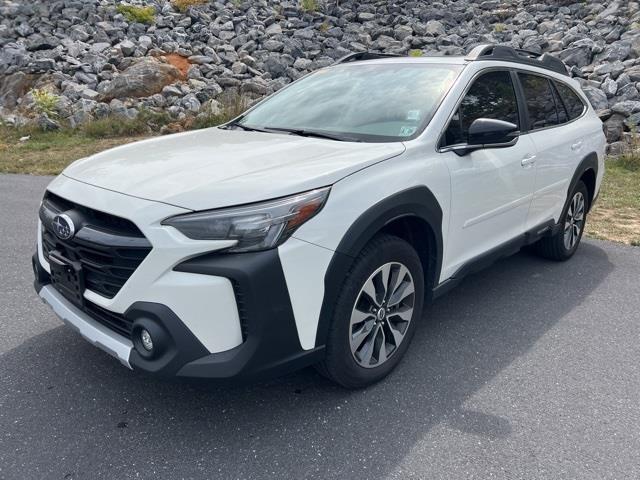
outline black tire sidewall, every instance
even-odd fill
[[[400,238],[389,235],[383,235],[371,241],[355,261],[345,280],[342,291],[337,300],[327,341],[325,367],[331,378],[344,386],[352,388],[362,387],[380,380],[390,373],[400,361],[408,348],[422,313],[424,298],[424,273],[419,256],[410,244]],[[365,368],[359,365],[352,355],[349,343],[351,313],[361,288],[374,271],[388,262],[400,262],[408,268],[414,280],[415,295],[413,315],[403,341],[391,357],[379,367]]]

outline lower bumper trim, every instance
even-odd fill
[[[75,330],[84,338],[92,344],[116,358],[124,365],[132,370],[129,360],[133,345],[131,341],[115,333],[96,321],[92,319],[65,299],[50,285],[45,285],[39,290],[39,295],[43,301],[51,307],[58,317]]]

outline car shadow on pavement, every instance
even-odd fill
[[[332,384],[310,369],[272,381],[248,386],[210,386],[161,381],[126,369],[63,326],[34,337],[0,357],[0,449],[15,452],[3,469],[9,476],[20,471],[20,478],[125,478],[140,473],[140,478],[385,478],[435,426],[442,425],[489,440],[509,437],[512,427],[507,419],[467,408],[465,403],[519,357],[523,356],[570,311],[581,304],[613,269],[605,251],[593,243],[584,243],[570,263],[549,262],[523,252],[466,279],[459,287],[429,307],[404,361],[388,379],[363,391],[347,391]]]

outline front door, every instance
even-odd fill
[[[514,86],[510,72],[505,70],[492,70],[478,77],[467,92],[449,124],[440,145],[443,158],[449,169],[451,178],[451,205],[447,243],[443,265],[442,279],[450,277],[463,265],[470,260],[523,234],[534,187],[536,147],[528,136],[522,136],[512,147],[480,149],[463,156],[450,151],[446,151],[446,147],[466,143],[468,129],[472,122],[479,118],[489,118],[503,120],[519,125],[520,119]]]

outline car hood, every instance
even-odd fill
[[[366,143],[344,142],[291,135],[212,128],[150,139],[118,147],[75,162],[62,173],[67,177],[102,188],[145,199],[162,202],[193,210],[201,210],[253,202],[287,195],[331,184],[360,169],[402,153],[406,149],[402,143]]]

